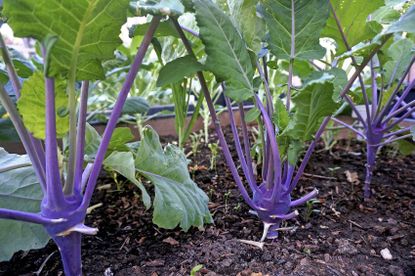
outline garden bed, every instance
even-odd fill
[[[311,207],[301,206],[299,219],[289,221],[286,226],[296,228],[282,232],[280,238],[274,241],[267,241],[263,249],[242,243],[239,239],[259,241],[262,231],[262,224],[257,218],[248,213],[249,209],[243,201],[223,160],[220,156],[216,170],[209,170],[209,148],[202,146],[195,157],[191,156],[190,170],[196,182],[210,197],[210,209],[214,217],[215,225],[209,225],[202,232],[194,228],[187,233],[159,229],[151,223],[151,213],[146,211],[136,195],[138,189],[128,185],[120,192],[115,191],[115,185],[110,178],[102,177],[99,185],[111,184],[111,189],[102,189],[95,194],[93,204],[103,203],[102,207],[95,209],[86,222],[101,229],[97,236],[85,237],[83,243],[83,262],[85,275],[119,275],[189,275],[192,268],[202,264],[201,275],[266,275],[385,275],[415,275],[415,175],[413,171],[415,166],[415,156],[405,157],[390,157],[391,151],[383,150],[373,181],[374,196],[370,201],[362,202],[362,183],[357,183],[364,178],[364,165],[363,144],[342,140],[334,148],[332,153],[321,151],[314,154],[293,197],[303,195],[315,187],[320,189],[319,202]],[[48,260],[42,270],[41,275],[58,275],[63,273],[57,247],[51,241],[45,249],[17,253],[10,262],[0,263],[0,275],[29,275],[38,270],[49,256],[54,253]],[[387,248],[394,259],[388,261],[382,258],[380,251]]]

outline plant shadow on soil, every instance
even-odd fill
[[[289,221],[284,225],[295,229],[282,232],[278,240],[266,242],[263,250],[240,242],[239,239],[259,241],[262,231],[262,223],[249,213],[249,209],[241,198],[223,158],[219,157],[216,170],[209,170],[209,150],[207,146],[201,146],[195,156],[191,156],[190,170],[194,180],[210,197],[210,208],[216,224],[206,226],[204,230],[192,229],[186,233],[175,230],[158,229],[151,221],[151,212],[146,212],[137,195],[137,189],[127,183],[123,191],[115,192],[115,185],[110,178],[102,176],[99,185],[111,184],[111,188],[97,191],[92,204],[104,203],[102,207],[95,209],[85,223],[100,229],[97,236],[83,238],[83,267],[85,275],[119,275],[189,275],[192,268],[201,263],[200,275],[415,275],[415,156],[401,157],[390,157],[390,150],[384,150],[380,155],[372,186],[374,194],[371,200],[366,202],[362,201],[362,184],[364,177],[364,144],[356,141],[342,140],[330,152],[321,151],[314,154],[306,170],[307,174],[301,180],[293,195],[294,199],[316,188],[320,191],[317,204],[299,207],[300,216],[296,219]],[[0,263],[0,275],[31,275],[41,267],[47,257],[53,253],[42,270],[41,275],[63,275],[57,247],[51,242],[43,249],[16,253],[10,262]],[[393,260],[384,260],[379,252],[386,247],[391,252]],[[170,138],[162,138],[165,143]]]

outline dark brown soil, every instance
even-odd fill
[[[363,143],[340,141],[331,152],[322,151],[314,155],[299,186],[294,194],[294,199],[317,187],[320,191],[317,204],[299,207],[300,218],[288,222],[283,226],[295,228],[283,232],[278,240],[267,242],[263,249],[242,243],[240,239],[258,241],[262,233],[262,225],[258,219],[248,213],[249,209],[243,202],[223,161],[219,158],[216,170],[209,170],[209,149],[202,146],[190,165],[194,179],[208,194],[211,200],[210,207],[216,224],[207,226],[203,231],[193,229],[187,233],[159,229],[151,223],[151,213],[145,211],[136,194],[137,190],[128,184],[122,192],[116,192],[114,183],[110,189],[97,191],[93,204],[104,203],[89,216],[87,223],[100,229],[99,235],[85,238],[83,244],[84,271],[86,275],[183,275],[189,275],[192,268],[202,264],[201,275],[394,275],[415,275],[415,156],[408,157],[390,156],[392,152],[382,151],[373,181],[374,197],[366,203],[362,199],[362,180],[364,176],[364,154]],[[63,275],[56,247],[52,242],[44,249],[17,253],[10,262],[0,263],[0,275],[30,275],[39,268],[48,256],[54,253],[43,269],[41,275]],[[379,252],[386,247],[392,253],[393,260],[384,260]],[[111,179],[103,179],[101,185],[111,183]],[[353,174],[358,173],[358,180]]]

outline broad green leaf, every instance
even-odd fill
[[[271,51],[278,59],[303,59],[305,60],[322,58],[326,51],[319,43],[320,33],[324,27],[329,14],[329,8],[328,1],[314,0],[260,0],[263,3],[265,20],[269,30],[269,38],[268,43]],[[295,51],[293,56],[291,56],[291,41],[294,36],[294,43]],[[292,30],[292,25],[293,19],[295,24],[295,31]],[[293,3],[294,9],[292,7]]]
[[[122,110],[122,114],[128,114],[132,115],[139,114],[146,114],[150,108],[150,106],[148,102],[145,98],[137,96],[130,96],[132,97],[128,97],[124,105]]]
[[[339,105],[333,101],[333,84],[328,82],[324,83],[314,83],[307,86],[294,96],[292,100],[295,105],[295,111],[293,119],[290,122],[286,130],[286,134],[292,138],[303,142],[311,140],[324,118],[333,114],[337,109]]]
[[[246,111],[245,117],[245,121],[248,123],[252,122],[259,118],[261,114],[261,112],[258,108],[254,107],[247,112]]]
[[[0,208],[5,208],[35,213],[39,212],[42,198],[42,192],[38,181],[34,171],[30,164],[29,158],[25,155],[21,156],[7,153],[3,148],[0,148],[0,170],[4,171],[0,173]],[[35,224],[0,219],[0,261],[8,261],[14,253],[20,250],[26,250],[42,248],[48,243],[49,237],[43,227]],[[16,169],[11,168],[29,163],[29,166]],[[4,170],[9,167],[12,170]]]
[[[153,222],[160,227],[168,229],[173,229],[179,225],[185,232],[192,226],[201,227],[206,223],[211,223],[212,219],[208,207],[208,196],[191,180],[188,170],[188,162],[183,152],[177,146],[169,145],[163,149],[160,143],[157,133],[152,129],[148,127],[144,129],[144,136],[137,152],[136,165],[138,172],[153,183],[155,187],[155,197],[153,203],[154,210],[153,217]]]
[[[170,62],[165,65],[160,71],[157,82],[157,86],[161,86],[160,87],[180,82],[186,77],[192,76],[194,74],[199,71],[203,71],[203,67],[192,55],[186,55],[188,56],[181,57]]]
[[[245,43],[238,31],[232,23],[231,19],[215,4],[209,0],[194,0],[194,6],[196,13],[197,22],[200,29],[200,35],[205,47],[207,58],[206,63],[207,69],[213,73],[219,81],[226,81],[227,86],[226,95],[233,99],[240,102],[249,99],[253,94],[253,81],[254,71],[250,56]]]
[[[415,33],[415,6],[414,4],[400,19],[400,20],[394,23],[387,29],[386,33],[407,32],[411,33]]]
[[[414,153],[415,151],[415,143],[405,140],[400,140],[396,142],[398,146],[400,154],[405,155],[409,155]]]
[[[52,0],[5,0],[3,13],[8,19],[8,23],[18,37],[32,37],[42,42],[48,35],[58,35],[58,40],[51,53],[51,62],[48,71],[49,76],[66,75],[76,71],[76,80],[85,80],[104,79],[104,74],[101,62],[113,58],[115,49],[121,42],[119,36],[121,27],[126,20],[129,0],[76,0],[72,1]]]
[[[127,143],[132,141],[134,139],[134,135],[132,133],[130,128],[126,127],[120,127],[115,129],[112,135],[108,148],[108,152],[118,151],[122,152],[129,151],[129,149],[126,145]]]
[[[252,51],[257,54],[261,50],[262,46],[261,44],[263,39],[265,35],[265,25],[263,19],[257,15],[257,10],[258,0],[227,0],[227,1],[231,15],[234,20],[247,44]]]
[[[371,16],[373,20],[381,24],[388,24],[393,22],[399,19],[400,18],[400,14],[399,11],[398,11],[392,7],[388,6],[384,6],[373,12]]]
[[[178,0],[140,0],[136,1],[130,1],[130,8],[136,16],[143,16],[147,14],[158,15],[179,16],[183,14],[185,8],[182,3]]]
[[[289,114],[284,103],[283,103],[281,99],[277,99],[275,106],[275,110],[272,119],[274,123],[278,128],[279,129],[279,133],[282,133],[288,125],[290,119]]]
[[[367,22],[368,16],[384,4],[384,0],[359,1],[353,0],[330,0],[339,19],[341,26],[351,48],[352,47],[359,43],[367,40],[373,37],[377,34],[372,28],[368,27]],[[326,26],[321,35],[332,38],[337,42],[337,55],[341,54],[347,51],[347,49],[340,33],[332,12]]]
[[[90,159],[94,158],[98,150],[99,146],[101,142],[101,137],[94,127],[92,126],[88,123],[86,123],[85,136],[85,150],[84,148],[85,153]]]
[[[154,36],[157,37],[161,37],[170,36],[174,37],[179,38],[178,32],[172,24],[171,21],[163,21],[165,22],[160,22],[159,26],[158,26]],[[146,24],[135,25],[129,30],[130,32],[130,37],[140,36],[144,36],[146,33],[151,23],[144,23]]]
[[[29,78],[23,84],[20,97],[17,103],[18,108],[26,127],[36,138],[45,139],[46,106],[45,101],[45,81],[41,72],[36,72]],[[69,119],[68,115],[65,111],[67,107],[68,99],[65,91],[66,87],[66,83],[64,81],[57,79],[55,83],[55,95],[56,125],[57,137],[64,137],[69,129]]]
[[[408,39],[400,39],[389,46],[386,50],[386,54],[390,59],[384,66],[385,73],[384,74],[385,80],[388,84],[390,80],[392,81],[399,80],[402,76],[409,65],[412,58],[415,54],[415,43]]]
[[[146,189],[141,182],[137,180],[133,152],[114,152],[104,160],[104,164],[105,168],[111,171],[115,171],[120,174],[126,178],[134,184],[141,190],[142,200],[147,210],[151,207],[151,199]]]
[[[0,141],[5,142],[18,142],[19,140],[18,135],[11,120],[7,119],[0,119]]]
[[[333,68],[327,71],[316,71],[309,75],[304,79],[304,86],[307,86],[312,84],[313,83],[319,83],[332,82],[334,87],[333,100],[338,103],[341,99],[340,94],[347,83],[348,79],[347,80],[347,75],[345,71],[341,69],[337,68]]]

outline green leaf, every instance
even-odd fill
[[[0,173],[0,208],[5,208],[35,213],[39,212],[42,198],[42,192],[33,168],[30,166],[10,170]],[[0,220],[0,261],[8,261],[14,253],[20,250],[26,251],[32,249],[38,249],[44,247],[50,239],[43,227],[39,225],[9,220]],[[10,168],[25,164],[30,164],[29,158],[25,155],[21,156],[7,153],[3,148],[0,148],[0,169]]]
[[[158,15],[179,16],[183,14],[185,8],[182,3],[178,0],[140,0],[136,1],[130,1],[130,8],[136,16],[143,16],[147,14]]]
[[[115,129],[111,138],[108,148],[108,153],[115,151],[129,151],[129,147],[125,145],[129,142],[130,142],[134,139],[134,135],[132,133],[130,128],[126,127],[120,127]]]
[[[258,108],[254,107],[253,106],[245,115],[245,121],[248,123],[252,122],[259,118],[261,114],[261,112]]]
[[[337,109],[339,105],[333,101],[333,84],[328,82],[322,83],[313,83],[303,88],[298,94],[294,96],[292,100],[295,105],[295,111],[293,119],[290,122],[286,130],[286,134],[292,138],[304,142],[313,139],[313,136],[319,127],[324,118],[333,114]]]
[[[230,19],[216,4],[209,0],[194,0],[194,6],[196,13],[196,18],[200,31],[201,38],[205,46],[205,50],[207,55],[206,65],[208,70],[215,74],[217,80],[226,81],[227,85],[226,94],[234,100],[240,102],[249,99],[253,94],[253,81],[254,71],[250,56],[245,43],[238,31],[232,23]]]
[[[410,131],[411,131],[412,137],[415,142],[415,126],[413,126]]]
[[[414,42],[408,39],[401,39],[393,43],[392,43],[386,51],[386,54],[390,59],[384,66],[385,73],[384,76],[387,83],[391,80],[394,81],[400,79],[409,65],[410,61],[414,54],[415,44]]]
[[[186,77],[191,76],[197,72],[203,70],[203,66],[191,55],[186,55],[188,56],[181,57],[170,62],[165,65],[160,71],[157,82],[157,86],[161,87],[164,86],[177,83],[182,81]]]
[[[151,207],[151,199],[146,189],[141,182],[137,180],[134,162],[134,158],[133,153],[129,152],[113,152],[110,156],[105,159],[104,164],[105,168],[111,171],[115,171],[120,174],[126,178],[134,184],[141,190],[142,200],[147,210]]]
[[[101,137],[94,127],[92,126],[88,123],[86,123],[85,140],[85,155],[87,155],[90,159],[94,158],[98,150],[99,146],[101,142]]]
[[[158,26],[154,36],[157,37],[161,37],[170,36],[174,37],[179,38],[179,35],[177,31],[170,21],[163,21],[165,22],[160,22],[159,26]],[[146,33],[151,23],[144,23],[146,24],[134,25],[134,26],[130,28],[130,37],[140,36],[144,36]]]
[[[290,59],[290,58],[307,60],[310,59],[318,59],[323,57],[325,53],[325,49],[319,44],[320,32],[324,27],[329,14],[329,8],[328,1],[314,0],[262,0],[261,3],[263,3],[265,20],[269,30],[269,47],[272,53],[279,59]],[[291,57],[291,40],[294,35],[295,55]],[[292,31],[292,20],[294,20],[295,26],[294,34]],[[292,1],[294,1],[294,16],[292,16]]]
[[[332,82],[334,87],[333,100],[338,103],[341,99],[340,94],[347,83],[348,79],[347,80],[347,75],[345,71],[339,68],[332,68],[332,69],[325,71],[316,71],[306,77],[303,81],[305,86],[311,85],[313,83],[319,83]]]
[[[66,75],[76,72],[76,80],[85,80],[104,79],[104,73],[101,63],[106,60],[112,59],[116,48],[121,42],[119,36],[121,27],[126,20],[129,0],[80,0],[72,1],[50,0],[5,0],[3,13],[8,19],[8,23],[18,37],[32,37],[42,42],[48,35],[55,35],[59,38],[52,50],[50,67],[47,71],[49,76]]]
[[[229,8],[231,15],[239,29],[248,46],[253,52],[257,54],[261,50],[262,46],[262,41],[265,36],[265,25],[263,19],[257,15],[257,10],[258,0],[227,0]]]
[[[144,136],[137,153],[136,168],[140,173],[154,184],[155,188],[155,196],[153,204],[154,209],[153,218],[153,222],[160,227],[168,229],[173,229],[179,225],[185,232],[192,226],[201,227],[206,223],[211,223],[212,219],[208,207],[208,196],[191,180],[188,170],[188,163],[184,154],[177,146],[169,145],[163,149],[160,143],[157,133],[152,128],[148,127],[144,129]]]
[[[350,47],[352,47],[359,43],[374,37],[377,33],[367,26],[366,22],[369,15],[379,8],[384,5],[384,0],[358,1],[330,0],[339,20]],[[321,35],[332,38],[337,42],[337,55],[341,54],[347,51],[341,35],[339,31],[332,12],[326,26]]]
[[[19,111],[23,118],[24,123],[26,127],[36,138],[45,139],[46,106],[45,105],[45,81],[41,72],[36,72],[22,84],[21,96],[18,101],[17,104]],[[66,87],[66,83],[58,78],[55,82],[55,101],[56,107],[55,109],[57,113],[56,118],[56,124],[57,136],[61,138],[65,136],[69,129],[69,118],[67,114],[63,116],[59,116],[60,112],[61,111],[67,108],[68,99],[65,91]]]
[[[386,6],[384,6],[373,12],[371,16],[373,20],[381,24],[388,24],[393,22],[399,19],[400,18],[400,14],[399,11],[398,11],[392,7]]]
[[[288,124],[290,120],[289,114],[284,103],[283,103],[281,99],[277,99],[275,106],[275,110],[272,118],[275,125],[277,125],[278,129],[279,129],[279,133],[282,133],[288,125]]]
[[[130,96],[132,97],[128,97],[124,105],[122,110],[122,114],[127,114],[131,115],[140,114],[146,114],[150,108],[150,106],[148,102],[145,98],[137,96]]]
[[[415,151],[415,143],[405,140],[400,140],[395,142],[397,143],[399,150],[400,154],[405,155],[410,155],[414,153]]]
[[[414,4],[400,19],[400,20],[394,23],[387,29],[386,33],[406,32],[411,33],[415,33],[415,6]]]

